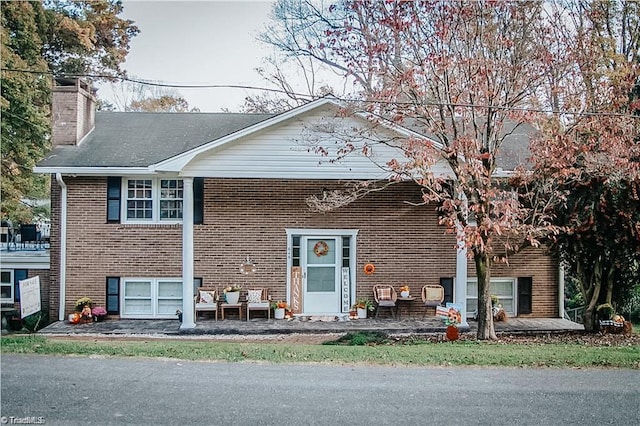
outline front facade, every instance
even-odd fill
[[[345,315],[357,299],[371,299],[374,284],[409,285],[415,294],[424,284],[443,284],[447,300],[464,304],[469,314],[476,308],[474,270],[464,251],[458,250],[456,238],[439,225],[435,205],[420,206],[420,188],[412,182],[398,183],[329,213],[313,213],[306,203],[307,197],[340,187],[349,180],[386,178],[380,164],[398,152],[385,145],[372,147],[366,156],[355,153],[338,161],[325,161],[308,142],[320,140],[323,147],[337,145],[337,136],[367,124],[361,117],[337,117],[338,105],[326,98],[281,115],[201,114],[155,114],[99,113],[94,128],[90,122],[74,141],[62,142],[35,170],[53,174],[52,201],[50,304],[61,320],[74,309],[75,300],[87,295],[117,318],[175,318],[178,308],[183,312],[183,328],[193,327],[193,296],[197,286],[220,289],[236,283],[246,288],[269,287],[273,300],[286,300],[297,315]],[[530,250],[511,257],[509,265],[495,265],[492,287],[510,316],[558,317],[561,280],[556,262],[539,251]],[[60,88],[70,105],[82,105],[82,99],[90,101],[92,96],[77,83]],[[410,137],[408,130],[388,127],[374,131],[377,138]],[[238,268],[247,257],[257,265],[256,274],[242,275]],[[79,122],[85,123],[87,107],[69,108]],[[419,300],[408,308],[422,315],[424,308]],[[365,275],[363,265],[375,264],[375,275]]]

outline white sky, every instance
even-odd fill
[[[269,20],[272,2],[267,0],[241,1],[195,1],[123,0],[124,12],[119,16],[135,21],[141,32],[130,42],[130,51],[123,66],[129,76],[145,80],[153,80],[173,84],[207,84],[267,86],[253,69],[264,64],[262,59],[271,53],[271,49],[256,40],[256,35],[264,29]],[[212,88],[186,89],[180,88],[177,93],[184,97],[191,107],[197,107],[203,112],[220,112],[224,107],[237,111],[248,91],[241,89],[226,89]],[[98,97],[113,100],[113,95],[108,84],[99,86]]]

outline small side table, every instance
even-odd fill
[[[408,296],[410,297],[397,297],[396,301],[398,308],[398,318],[400,318],[401,314],[401,309],[402,307],[406,308],[407,314],[408,317],[411,318],[410,311],[410,303],[417,299],[416,298],[412,296]]]
[[[230,303],[223,303],[220,305],[221,311],[221,319],[224,320],[225,318],[225,310],[228,309],[236,309],[238,310],[239,320],[242,320],[243,316],[242,315],[242,303],[228,304]]]

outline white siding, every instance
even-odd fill
[[[323,111],[315,110],[310,114],[294,118],[278,125],[274,125],[245,137],[231,141],[201,153],[188,163],[182,170],[183,175],[207,177],[315,179],[384,179],[390,175],[385,165],[392,158],[400,159],[401,151],[379,141],[390,141],[399,136],[386,129],[380,128],[377,135],[368,130],[367,134],[358,133],[365,129],[370,129],[371,124],[357,118],[335,118],[332,111]],[[337,161],[337,150],[343,147],[347,138],[355,147],[354,151]],[[318,145],[330,151],[327,157],[313,151]],[[362,148],[365,144],[371,149],[368,157],[362,154]]]

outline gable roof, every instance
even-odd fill
[[[216,152],[242,138],[250,137],[265,129],[270,130],[285,122],[289,122],[310,113],[323,111],[327,108],[339,109],[341,105],[331,97],[324,97],[280,114],[204,113],[120,113],[108,112],[96,113],[96,127],[77,145],[57,146],[34,168],[34,172],[93,175],[138,174],[162,172],[180,172],[185,165],[199,155]],[[412,136],[423,137],[417,133],[387,122],[383,127],[404,137]],[[361,114],[355,115],[367,123]]]
[[[97,112],[95,127],[78,145],[57,146],[34,168],[35,172],[94,175],[145,174],[161,172],[181,173],[190,162],[199,159],[201,168],[203,155],[219,155],[239,141],[257,137],[263,131],[277,132],[278,126],[284,123],[292,123],[294,119],[302,120],[304,116],[326,113],[328,108],[336,110],[342,106],[333,97],[324,97],[280,114],[214,113],[155,113],[133,112]],[[509,144],[504,144],[498,160],[500,168],[511,171],[516,166],[525,162],[530,131],[530,126],[525,126],[508,136]],[[382,128],[401,136],[423,138],[427,136],[403,126],[383,121]],[[310,164],[309,159],[289,158],[281,151],[269,151],[272,147],[263,145],[259,148],[270,154],[280,152],[281,157],[272,166],[277,167],[277,162],[302,160],[302,164]],[[331,178],[358,178],[348,164],[337,174],[333,174]],[[366,171],[360,167],[361,178],[381,177],[379,163],[374,171]],[[211,166],[218,168],[219,164],[204,164],[206,174],[215,174]],[[246,172],[241,173],[225,171],[228,177],[248,176]],[[367,122],[366,114],[356,113],[353,118]],[[244,163],[236,151],[235,163],[237,168]],[[294,172],[291,177],[304,177]],[[286,170],[281,168],[279,174],[286,174]],[[259,158],[266,161],[268,154]],[[394,158],[398,153],[387,158]]]

